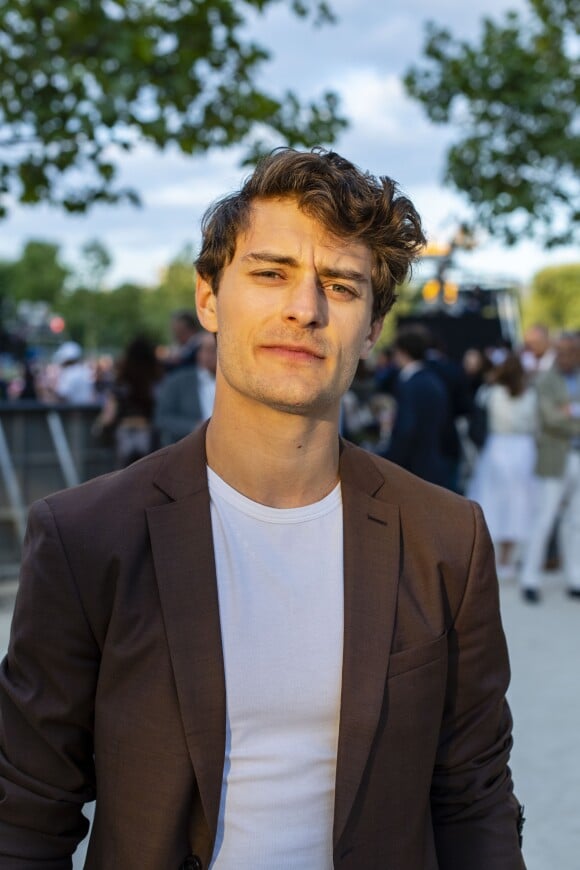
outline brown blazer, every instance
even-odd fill
[[[31,511],[9,651],[0,671],[0,870],[64,870],[87,827],[80,808],[97,794],[95,818],[86,865],[91,870],[166,870],[208,866],[216,832],[225,741],[225,686],[202,430],[130,467],[38,502]],[[347,870],[515,870],[524,867],[518,842],[518,810],[507,762],[511,744],[511,719],[504,697],[510,675],[499,611],[493,554],[479,508],[351,445],[343,445],[340,470],[344,505],[344,575],[345,621],[343,680],[334,823],[334,867]]]

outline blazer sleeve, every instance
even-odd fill
[[[507,649],[500,617],[498,588],[493,550],[480,507],[472,503],[475,525],[474,540],[466,587],[449,636],[449,665],[446,698],[432,783],[431,808],[440,870],[456,870],[461,867],[477,870],[518,870],[525,867],[521,851],[522,810],[514,795],[508,760],[512,743],[512,719],[505,697],[510,677]]]
[[[0,870],[41,870],[70,870],[72,854],[88,830],[88,822],[82,813],[82,804],[95,798],[95,783],[93,756],[93,713],[99,661],[99,650],[87,620],[50,508],[46,502],[39,502],[31,509],[25,541],[20,581],[13,619],[8,653],[0,667]]]

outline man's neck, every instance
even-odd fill
[[[229,485],[256,502],[278,508],[298,507],[313,503],[323,498],[336,486],[338,479],[339,444],[337,421],[328,419],[313,419],[263,408],[251,416],[236,417],[225,413],[217,403],[206,434],[206,448],[208,464]]]

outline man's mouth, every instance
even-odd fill
[[[308,361],[324,359],[324,354],[318,349],[313,348],[307,345],[287,343],[279,343],[281,344],[264,345],[263,348],[267,351],[287,358],[291,360],[293,359],[297,361],[303,360]]]

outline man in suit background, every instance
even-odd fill
[[[91,870],[206,870],[250,866],[260,870],[521,870],[520,815],[508,766],[512,722],[505,698],[510,671],[500,617],[492,548],[479,508],[339,439],[340,401],[361,359],[370,353],[392,301],[424,239],[418,214],[389,178],[374,178],[332,152],[279,149],[263,161],[241,189],[212,207],[203,222],[203,243],[198,261],[197,310],[202,325],[218,337],[215,409],[207,427],[125,469],[40,502],[31,511],[9,652],[0,672],[0,870],[64,870],[87,827],[80,808],[96,796],[96,811],[86,865]]]
[[[449,482],[448,465],[443,451],[448,422],[452,422],[449,392],[443,380],[426,365],[426,356],[429,345],[428,334],[419,326],[410,326],[400,329],[394,340],[394,360],[399,370],[395,386],[396,414],[389,444],[385,457],[429,482],[448,487]]]
[[[197,334],[196,358],[187,364],[178,367],[166,374],[158,390],[155,406],[154,420],[160,446],[166,446],[177,441],[194,430],[196,426],[211,416],[215,394],[216,350],[214,335],[201,330]]]

